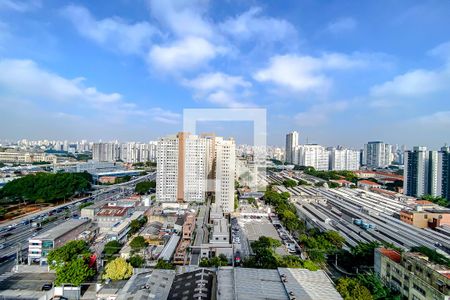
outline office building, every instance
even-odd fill
[[[415,147],[411,150],[405,151],[404,158],[404,193],[409,196],[418,197],[425,195],[438,196],[438,153],[435,151],[428,151],[426,147]]]
[[[294,163],[303,166],[313,167],[317,170],[329,170],[329,151],[324,148],[323,146],[315,144],[310,144],[308,145],[300,145],[295,148],[294,155],[295,158]]]
[[[28,254],[28,264],[37,263],[41,265],[47,265],[47,255],[52,250],[60,247],[72,240],[77,239],[78,235],[87,229],[90,224],[90,220],[86,219],[70,219],[63,223],[58,225],[43,233],[31,238],[29,241]]]
[[[287,163],[294,164],[296,160],[294,154],[295,156],[295,148],[298,146],[299,140],[298,141],[299,135],[297,131],[289,132],[286,136],[286,143],[285,156],[285,160]]]
[[[450,292],[450,270],[448,267],[432,263],[428,257],[420,253],[416,253],[406,252],[400,253],[394,250],[382,248],[375,249],[375,261],[374,270],[384,283],[401,293],[402,298],[412,300],[424,300],[428,299],[439,300],[448,300]]]
[[[181,132],[176,135],[163,138],[158,141],[157,154],[157,160],[156,197],[158,201],[167,202],[204,202],[208,192],[215,192],[215,200],[226,212],[230,212],[234,210],[234,201],[235,159],[235,144],[233,140],[228,140],[210,135],[197,136],[187,133]]]
[[[330,156],[329,161],[330,165],[329,169],[338,171],[343,170],[349,170],[351,171],[358,170],[360,165],[360,151],[348,149],[332,148],[329,152]]]
[[[369,142],[365,144],[364,151],[364,160],[363,164],[369,168],[384,168],[388,166],[392,163],[393,159],[392,146],[384,143],[380,141]]]

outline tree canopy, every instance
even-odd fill
[[[137,219],[132,220],[130,223],[130,228],[129,235],[131,235],[139,231],[139,229],[143,227],[147,222],[148,219],[145,215],[144,217]]]
[[[119,242],[115,240],[111,241],[108,241],[110,242],[106,243],[103,250],[104,258],[108,260],[112,258],[118,253],[119,253],[122,247],[122,244]]]
[[[200,262],[199,266],[202,267],[213,267],[226,266],[228,265],[228,261],[227,257],[223,254],[219,254],[221,255],[210,258],[203,258]]]
[[[123,258],[119,257],[111,261],[106,265],[105,272],[103,275],[104,280],[105,279],[118,280],[122,280],[130,278],[133,274],[133,268],[130,263],[126,262]]]
[[[159,259],[156,264],[155,269],[175,269],[175,266],[171,263],[165,261],[161,259]]]
[[[149,190],[156,187],[156,182],[154,181],[144,181],[136,184],[135,189],[135,193],[142,195],[146,194]]]
[[[129,263],[135,268],[139,268],[143,266],[145,262],[144,258],[142,256],[138,255],[134,255],[129,258]]]
[[[423,254],[427,256],[429,260],[430,261],[435,263],[438,264],[446,266],[450,268],[450,259],[439,253],[435,250],[428,248],[424,246],[420,246],[418,247],[414,247],[410,250],[413,252],[418,252]]]
[[[445,198],[440,196],[424,195],[421,198],[421,199],[430,201],[438,205],[445,207],[450,207],[450,202],[449,200]]]
[[[283,185],[287,188],[293,187],[297,186],[297,182],[294,180],[290,179],[286,179],[283,181]]]
[[[254,256],[244,261],[244,266],[246,267],[268,269],[275,269],[279,267],[298,268],[305,268],[312,271],[319,270],[318,266],[309,260],[301,260],[298,256],[292,255],[287,255],[283,256],[275,253],[275,249],[280,246],[281,246],[281,242],[272,238],[263,236],[256,241],[252,242],[251,246],[254,253]]]
[[[134,250],[141,250],[146,247],[148,246],[148,242],[146,241],[144,237],[140,236],[138,236],[134,238],[133,239],[130,243],[130,247]]]
[[[79,193],[87,192],[91,186],[92,177],[88,172],[78,173],[58,173],[54,174],[41,172],[36,174],[30,174],[15,180],[8,182],[0,191],[0,198],[7,198],[13,200],[25,200],[31,202],[47,202],[52,203],[61,200],[70,198]]]
[[[71,241],[63,246],[49,252],[47,259],[51,269],[56,271],[55,285],[70,284],[77,286],[80,285],[88,279],[95,275],[96,271],[92,266],[89,266],[89,259],[90,255],[88,246],[85,241]]]
[[[369,290],[356,279],[345,277],[343,277],[338,280],[336,287],[337,291],[340,293],[344,300],[370,300],[374,299],[372,295]]]

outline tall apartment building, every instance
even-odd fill
[[[234,189],[236,166],[235,144],[234,140],[225,140],[220,137],[216,138],[215,147],[216,158],[215,163],[215,200],[222,208],[224,212],[230,212],[234,211]]]
[[[426,194],[436,196],[438,192],[437,190],[438,182],[438,156],[436,151],[428,151],[426,147],[414,147],[413,150],[405,151],[404,158],[404,193],[409,196],[419,197]]]
[[[370,168],[384,168],[388,166],[392,163],[393,159],[392,146],[384,143],[380,141],[369,142],[365,144],[364,151],[364,160],[363,164]]]
[[[348,149],[340,149],[332,148],[329,152],[330,156],[329,161],[330,165],[329,170],[358,170],[360,165],[360,151]]]
[[[119,159],[120,157],[119,145],[116,143],[94,143],[93,146],[93,160],[98,161],[113,162]]]
[[[156,162],[156,150],[157,142],[152,141],[148,143],[139,143],[133,142],[125,143],[120,145],[120,159],[125,162],[129,163],[148,162],[146,161]]]
[[[295,149],[298,145],[299,139],[298,141],[299,135],[297,131],[294,131],[289,133],[286,136],[286,144],[285,157],[285,161],[288,163],[295,163]]]
[[[215,192],[216,202],[220,204],[224,211],[229,212],[233,211],[234,207],[235,152],[236,147],[233,140],[224,140],[223,138],[212,135],[201,135],[203,136],[192,135],[188,133],[181,132],[176,135],[163,138],[158,141],[157,152],[157,163],[156,194],[158,201],[169,202],[181,202],[204,201],[206,197],[207,192]]]
[[[438,153],[437,174],[437,194],[449,200],[450,200],[450,147],[444,145]]]
[[[295,148],[294,155],[294,163],[303,166],[308,166],[313,167],[317,170],[328,170],[329,166],[329,152],[323,146],[314,144],[308,145],[300,145]]]

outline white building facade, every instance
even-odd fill
[[[312,144],[310,145],[300,145],[295,148],[294,155],[295,158],[294,163],[302,166],[306,166],[313,167],[317,170],[329,170],[329,154],[328,150],[324,147],[320,145]]]
[[[384,168],[390,165],[393,161],[394,157],[392,149],[392,145],[386,144],[380,141],[375,141],[373,142],[369,142],[365,144],[364,151],[364,155],[365,161],[363,162],[367,167],[372,168]]]
[[[340,149],[332,148],[329,153],[330,155],[330,170],[334,170],[338,171],[343,170],[350,170],[348,171],[358,170],[360,166],[360,151],[356,150],[346,149]]]
[[[201,202],[205,201],[208,192],[215,193],[215,200],[222,208],[226,212],[230,212],[234,210],[234,184],[236,168],[236,148],[234,140],[226,140],[220,137],[210,136],[199,136],[181,132],[176,135],[163,138],[158,141],[157,150],[157,163],[156,196],[157,201],[168,202]]]

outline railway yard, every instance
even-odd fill
[[[361,242],[365,243],[374,241],[391,244],[405,250],[422,245],[440,252],[450,254],[450,227],[445,225],[438,227],[434,230],[429,228],[423,229],[415,227],[400,220],[399,216],[400,210],[409,208],[413,204],[411,199],[402,198],[396,199],[389,198],[372,192],[359,189],[345,188],[332,189],[303,185],[290,188],[286,188],[281,184],[286,178],[295,179],[284,174],[271,173],[267,175],[269,182],[278,184],[277,189],[281,192],[288,191],[291,195],[291,201],[296,205],[299,216],[306,221],[307,225],[311,227],[316,227],[322,230],[336,230],[345,238],[347,246],[355,246]]]

